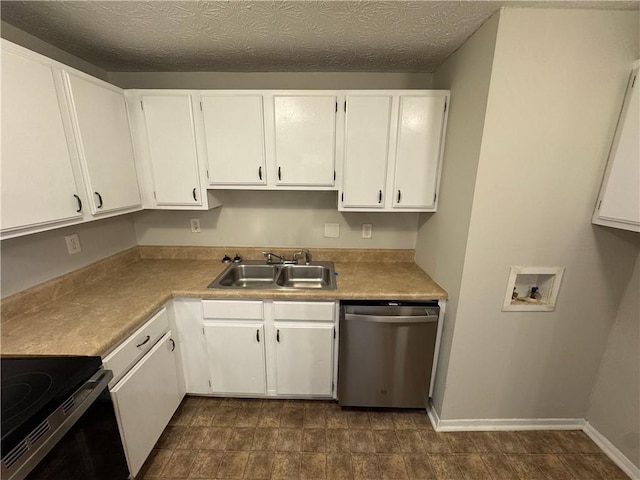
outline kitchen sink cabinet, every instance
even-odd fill
[[[264,395],[266,390],[265,339],[263,323],[246,323],[237,321],[228,323],[206,321],[204,327],[213,393],[233,395]]]
[[[73,163],[76,152],[70,132],[68,112],[65,108],[65,103],[61,70],[49,62],[46,58],[7,42],[2,41],[2,152],[2,202],[2,239],[18,235],[81,222],[83,218],[81,203],[84,199],[81,182],[74,169]]]
[[[65,82],[71,107],[72,118],[78,146],[80,161],[87,191],[87,199],[93,215],[100,215],[112,212],[128,213],[142,208],[131,137],[123,91],[107,83],[83,74],[65,72]]]
[[[267,174],[266,166],[264,130],[263,97],[259,94],[241,94],[236,91],[214,93],[202,92],[200,98],[206,142],[208,170],[208,184],[212,187],[266,185]]]
[[[209,392],[217,395],[301,397],[308,398],[318,397],[327,398],[333,396],[335,371],[335,334],[336,302],[304,302],[213,300],[203,300],[203,321],[198,325],[205,339],[210,388]],[[190,346],[185,344],[182,350],[185,371],[189,366],[183,354],[199,343],[195,336],[188,335]],[[188,337],[179,328],[181,341]],[[205,393],[191,391],[187,381],[187,393]],[[201,365],[201,361],[196,362],[192,360],[189,365]]]
[[[437,207],[437,196],[447,115],[449,91],[417,91],[409,93],[383,91],[359,92],[346,92],[343,174],[338,207],[342,211],[435,211]]]
[[[628,83],[625,98],[612,144],[604,177],[592,221],[593,223],[632,231],[640,232],[640,133],[640,98],[639,68],[637,64],[631,73]]]

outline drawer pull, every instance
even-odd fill
[[[279,344],[280,341],[280,333],[278,328],[277,332],[276,339]]]
[[[171,338],[168,340],[170,341],[172,346],[171,351],[171,352],[175,351],[176,346],[175,345],[175,341]]]
[[[256,339],[259,344],[260,341],[260,337],[259,333],[260,331],[261,330],[257,329],[256,334]]]
[[[138,348],[142,347],[144,345],[148,342],[149,342],[150,338],[150,337],[151,336],[147,335],[145,340],[141,343],[135,346]]]

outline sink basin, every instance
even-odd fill
[[[287,289],[336,289],[335,270],[332,262],[313,262],[309,265],[282,265],[278,264],[270,265],[260,261],[246,261],[241,264],[231,264],[207,287],[215,289],[274,289],[278,290]]]
[[[246,288],[260,288],[265,284],[269,284],[273,283],[278,272],[278,268],[274,265],[251,265],[245,264],[241,265],[233,264],[225,270],[221,276],[217,279],[217,283],[223,287]]]
[[[332,272],[327,266],[321,265],[288,265],[282,267],[276,281],[279,286],[291,288],[325,288],[329,287],[333,278]]]

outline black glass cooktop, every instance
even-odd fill
[[[64,402],[102,366],[101,357],[75,356],[2,356],[0,360],[1,378],[0,392],[1,406],[1,457],[8,453]]]

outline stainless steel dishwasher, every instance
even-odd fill
[[[414,303],[410,302],[371,301],[367,302],[348,301],[341,303],[338,386],[338,403],[343,406],[427,408],[429,391],[438,327],[439,307],[437,302]]]

